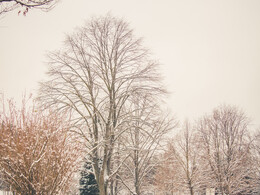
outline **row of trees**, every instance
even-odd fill
[[[115,173],[108,181],[109,194],[123,194],[129,192],[133,194],[142,194],[146,187],[154,186],[161,192],[187,192],[192,195],[196,193],[204,193],[206,188],[215,188],[219,194],[252,194],[259,190],[260,134],[252,135],[249,130],[249,122],[245,115],[235,107],[225,106],[214,110],[211,115],[207,115],[192,126],[187,122],[174,138],[168,142],[167,148],[163,156],[158,150],[161,146],[160,132],[150,130],[149,133],[157,136],[145,135],[149,128],[143,124],[141,132],[136,130],[142,126],[131,125],[132,128],[115,148],[114,159],[111,166]],[[81,153],[82,147],[68,129],[69,125],[66,121],[67,116],[58,117],[58,113],[51,111],[38,111],[34,106],[26,110],[25,102],[19,111],[15,106],[13,101],[8,101],[8,107],[3,106],[1,114],[1,132],[0,151],[1,183],[18,194],[59,194],[72,193],[71,189],[74,175],[79,171],[83,154]],[[81,173],[80,188],[80,194],[100,194],[91,158],[86,158],[84,168]],[[99,166],[103,166],[102,160],[99,160]],[[149,118],[143,118],[145,122]],[[156,126],[162,124],[152,124]]]
[[[91,190],[102,195],[112,195],[129,193],[138,195],[142,194],[147,186],[155,184],[151,179],[156,176],[157,186],[164,190],[172,191],[189,189],[191,195],[203,188],[210,187],[216,187],[224,194],[232,194],[243,193],[251,189],[244,186],[256,186],[259,171],[253,163],[247,169],[245,164],[259,162],[254,150],[258,148],[249,137],[246,118],[236,110],[229,107],[214,111],[212,115],[206,117],[200,121],[196,127],[196,131],[191,131],[189,124],[185,125],[184,135],[170,144],[163,158],[158,157],[165,145],[164,138],[176,125],[173,119],[163,110],[164,98],[167,93],[161,82],[158,63],[152,60],[148,50],[143,47],[141,39],[135,37],[128,24],[122,20],[108,15],[104,17],[94,18],[86,23],[86,25],[67,37],[63,48],[49,54],[49,63],[48,80],[41,83],[37,101],[37,109],[33,107],[27,110],[25,104],[20,111],[15,108],[14,103],[10,100],[8,110],[3,106],[0,115],[1,132],[0,141],[1,153],[0,162],[1,174],[12,190],[19,194],[66,194],[84,157],[88,171],[82,173],[86,180],[92,180],[93,188],[87,190],[81,189],[82,194],[87,193]],[[85,179],[80,182],[85,185]]]
[[[259,190],[260,182],[259,161],[260,163],[259,152],[259,136],[252,135],[249,129],[249,120],[243,113],[235,107],[227,106],[221,106],[213,111],[212,114],[206,116],[200,120],[193,126],[186,122],[182,130],[173,140],[169,141],[167,150],[162,157],[166,160],[158,169],[155,177],[157,187],[162,191],[175,192],[179,191],[188,192],[192,195],[196,192],[199,193],[205,191],[206,188],[215,188],[219,194],[226,194],[230,195],[241,194],[251,194],[255,193]],[[165,178],[166,173],[168,173]]]
[[[84,149],[85,155],[92,168],[97,184],[100,195],[117,194],[122,190],[135,194],[141,194],[146,180],[153,169],[158,163],[154,163],[153,158],[164,145],[161,141],[169,130],[173,129],[174,123],[161,109],[166,91],[161,83],[161,79],[157,62],[152,60],[148,50],[143,47],[141,39],[136,38],[126,22],[108,15],[104,17],[94,18],[83,27],[78,29],[73,35],[67,37],[64,47],[58,51],[49,54],[49,69],[48,73],[49,79],[41,84],[37,100],[39,112],[30,111],[31,115],[21,118],[17,121],[10,121],[11,128],[10,132],[17,131],[18,138],[25,137],[22,142],[27,146],[21,148],[22,155],[18,156],[13,164],[20,167],[20,158],[24,158],[23,152],[28,151],[28,155],[34,154],[35,147],[30,148],[33,141],[27,140],[26,131],[33,129],[36,136],[31,136],[35,141],[36,148],[39,147],[39,152],[30,158],[30,163],[24,162],[28,169],[28,176],[24,176],[28,181],[27,188],[22,189],[20,184],[16,186],[18,178],[26,173],[17,173],[17,179],[8,169],[12,155],[8,156],[9,153],[4,153],[2,162],[7,164],[1,164],[2,174],[7,178],[12,190],[19,194],[47,194],[64,192],[65,187],[52,189],[47,187],[36,187],[41,184],[45,184],[48,177],[38,173],[45,170],[37,169],[36,165],[43,163],[42,168],[47,170],[49,165],[57,171],[66,166],[59,163],[59,168],[52,167],[55,159],[48,159],[48,143],[50,148],[50,156],[58,157],[53,151],[60,151],[59,148],[64,148],[66,155],[60,160],[66,163],[74,163],[72,159],[79,156],[72,157],[74,149],[68,147],[78,143]],[[10,139],[11,134],[6,133],[8,118],[1,118],[2,133],[6,135],[6,139]],[[42,113],[46,113],[50,109],[54,111],[56,118],[51,113],[45,117]],[[10,146],[3,140],[2,146],[4,151]],[[56,182],[58,176],[68,179],[67,175],[62,176],[59,172],[57,176],[53,176]],[[64,130],[59,122],[68,121]],[[26,112],[24,107],[21,111],[17,112],[19,116]],[[31,127],[27,128],[25,117],[30,122]],[[57,144],[65,144],[69,149],[59,146]],[[25,135],[18,135],[24,128]],[[42,176],[46,180],[42,182],[38,179]],[[78,167],[73,164],[69,164],[74,169]],[[53,180],[48,179],[50,184],[54,185]],[[46,135],[45,131],[54,131]],[[66,169],[66,174],[73,172]],[[1,116],[5,116],[4,108]],[[51,125],[44,127],[36,125]],[[18,118],[13,115],[9,118]],[[39,122],[34,120],[35,116]],[[69,115],[64,116],[64,112]],[[37,133],[44,134],[38,136]],[[71,138],[66,138],[69,134]],[[13,150],[13,145],[9,150]],[[73,142],[72,139],[78,140]],[[67,141],[71,141],[68,145]]]

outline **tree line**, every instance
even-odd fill
[[[142,39],[136,37],[126,21],[107,15],[103,17],[93,18],[72,34],[67,36],[63,47],[59,50],[49,53],[47,79],[41,83],[35,102],[28,109],[25,101],[21,109],[17,109],[13,101],[9,101],[7,107],[4,100],[0,115],[0,146],[1,150],[0,165],[0,174],[11,190],[18,194],[74,194],[77,187],[71,186],[82,166],[86,164],[81,176],[92,182],[81,181],[82,185],[93,186],[93,192],[101,195],[132,194],[141,195],[152,185],[163,191],[169,191],[173,193],[177,190],[189,191],[192,195],[196,192],[200,192],[208,187],[214,187],[224,194],[243,194],[253,192],[253,187],[258,186],[259,172],[257,165],[259,149],[256,140],[251,137],[248,128],[248,122],[245,116],[234,108],[224,107],[214,110],[213,114],[205,117],[193,128],[187,123],[182,134],[170,141],[166,139],[170,131],[177,128],[177,121],[164,110],[167,91],[163,85],[158,62],[154,60],[149,52],[142,44]],[[81,195],[88,192],[81,189]]]
[[[159,166],[155,178],[155,185],[162,191],[174,193],[179,191],[186,192],[191,195],[196,194],[201,194],[212,187],[216,193],[222,195],[226,194],[230,195],[247,194],[259,194],[259,151],[259,131],[251,131],[249,120],[243,112],[236,107],[224,105],[213,110],[211,114],[206,115],[199,120],[193,125],[186,121],[178,134],[171,140],[169,140],[167,148],[162,157],[166,160]],[[168,173],[165,178],[166,173]]]

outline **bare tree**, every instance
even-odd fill
[[[170,144],[170,151],[173,159],[177,165],[180,169],[179,174],[175,177],[179,179],[178,180],[179,185],[184,187],[183,189],[185,192],[188,188],[190,195],[194,195],[194,193],[199,191],[203,180],[200,164],[199,166],[199,153],[197,145],[196,133],[194,131],[188,121],[186,121],[182,130],[180,134],[176,136]]]
[[[256,133],[252,136],[251,140],[253,141],[253,146],[252,150],[250,154],[251,156],[252,164],[254,168],[253,170],[255,171],[255,178],[251,178],[255,180],[256,192],[257,193],[259,194],[260,192],[260,129],[257,129]]]
[[[252,193],[256,188],[254,180],[255,176],[255,170],[252,164],[252,159],[251,150],[252,144],[249,138],[248,124],[249,124],[247,117],[235,107],[227,106],[223,106],[214,110],[212,114],[206,116],[199,122],[198,129],[200,133],[201,152],[209,168],[209,176],[212,187],[216,187],[221,194],[226,194],[231,195],[240,193],[245,194],[250,192]]]
[[[180,191],[184,192],[188,192],[190,195],[194,195],[195,193],[200,191],[201,186],[203,182],[203,175],[201,170],[199,157],[199,153],[197,145],[198,144],[196,136],[196,133],[187,120],[178,134],[174,136],[174,138],[169,141],[167,149],[163,156],[165,161],[163,166],[158,169],[156,180],[156,185],[161,188],[172,193]],[[162,175],[159,172],[169,173]]]
[[[68,124],[63,122],[63,118],[54,113],[43,113],[33,107],[29,109],[26,108],[25,102],[21,110],[17,109],[13,101],[10,100],[7,106],[3,106],[0,113],[0,170],[5,183],[17,194],[26,194],[30,195],[41,194],[63,194],[69,189],[74,173],[76,173],[80,157],[79,145],[72,138],[68,130]]]
[[[141,46],[141,40],[134,37],[132,31],[124,21],[107,15],[106,17],[94,18],[81,28],[73,35],[67,37],[64,48],[60,51],[51,53],[49,57],[50,63],[49,74],[50,80],[41,84],[41,88],[39,98],[44,104],[49,106],[56,105],[60,111],[68,110],[72,111],[73,120],[75,132],[85,139],[85,145],[91,157],[95,174],[101,195],[107,194],[107,188],[109,180],[114,173],[111,173],[111,164],[113,156],[115,144],[122,134],[126,129],[124,124],[130,120],[130,114],[126,112],[130,97],[134,94],[149,94],[156,98],[161,94],[165,92],[159,81],[160,77],[158,73],[158,64],[151,60],[148,51]]]
[[[46,11],[52,9],[59,0],[0,0],[0,15],[14,10],[20,8],[24,8],[23,13],[25,16],[28,11],[28,10],[32,8],[36,9],[40,9]],[[18,13],[19,13],[22,11],[20,10]]]
[[[163,139],[167,133],[174,128],[175,124],[173,120],[169,120],[169,117],[161,112],[160,106],[151,101],[149,97],[144,97],[141,99],[134,99],[132,107],[133,110],[131,118],[132,120],[128,122],[128,126],[129,130],[125,132],[123,142],[128,155],[128,157],[123,163],[123,169],[125,170],[119,177],[121,181],[129,191],[133,194],[140,195],[144,193],[144,188],[151,185],[152,176],[155,168],[161,161],[157,160],[157,161],[154,160],[159,151],[163,149],[165,141]]]
[[[179,191],[179,187],[178,182],[176,178],[176,175],[178,175],[180,170],[175,161],[173,160],[171,155],[169,155],[168,151],[170,146],[168,146],[166,152],[160,155],[160,158],[164,160],[156,167],[156,169],[154,179],[154,183],[155,187],[158,191],[163,193],[172,195],[177,192]]]

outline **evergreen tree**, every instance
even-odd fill
[[[92,166],[90,162],[86,161],[84,168],[81,172],[80,187],[80,195],[99,195],[99,191],[95,177],[93,173],[93,171]]]

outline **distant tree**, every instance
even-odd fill
[[[10,100],[7,105],[1,104],[4,106],[0,108],[0,170],[4,180],[16,194],[25,194],[29,195],[44,194],[65,194],[70,187],[72,178],[78,167],[78,161],[80,157],[80,150],[79,146],[69,132],[69,124],[64,122],[64,116],[60,116],[53,112],[49,111],[42,112],[33,106],[27,109],[24,102],[21,109],[17,109],[13,101]]]
[[[99,191],[93,170],[91,163],[92,162],[86,161],[84,167],[85,168],[81,171],[80,188],[80,195],[99,195]]]
[[[177,180],[177,177],[175,176],[179,175],[180,169],[177,165],[177,164],[169,155],[170,145],[168,145],[168,146],[165,153],[161,154],[160,159],[163,160],[156,168],[156,170],[154,178],[154,185],[158,191],[163,192],[166,194],[168,194],[172,195],[180,190],[179,189],[180,186]]]
[[[22,12],[25,16],[29,9],[40,9],[46,11],[52,9],[59,0],[0,0],[0,15],[13,10],[20,8],[24,10],[20,10],[18,13]]]
[[[254,168],[256,175],[256,185],[258,186],[256,191],[258,195],[259,193],[260,195],[260,129],[258,129],[252,139],[253,141],[253,146],[252,159],[253,165],[255,166],[255,170]]]
[[[123,163],[122,167],[125,171],[117,175],[121,181],[130,193],[137,195],[140,195],[144,193],[144,189],[150,184],[153,174],[155,168],[161,161],[157,159],[156,161],[154,160],[156,156],[163,148],[165,143],[164,139],[167,133],[174,128],[175,124],[173,120],[169,120],[169,117],[161,112],[160,106],[151,101],[149,95],[140,99],[138,98],[133,100],[132,108],[133,110],[131,118],[132,120],[128,122],[128,131],[125,132],[123,141],[125,148],[123,149],[127,152],[128,156]]]
[[[236,107],[228,106],[222,106],[213,110],[212,114],[207,115],[202,119],[199,122],[197,127],[200,135],[200,150],[201,156],[204,160],[205,164],[204,165],[205,169],[208,168],[208,175],[210,187],[215,187],[221,195],[227,194],[231,195],[236,194],[245,194],[253,192],[257,187],[256,179],[258,175],[258,172],[255,168],[254,156],[252,153],[253,144],[250,138],[249,128],[249,121],[245,114]]]
[[[191,127],[190,123],[186,121],[178,134],[174,136],[174,138],[168,141],[168,146],[165,153],[163,155],[164,162],[158,169],[156,173],[155,182],[156,186],[161,190],[167,191],[173,193],[178,191],[187,192],[187,194],[194,195],[195,193],[200,191],[201,185],[203,182],[203,178],[199,158],[199,153],[197,145],[198,141],[196,138],[196,133],[192,127]]]
[[[169,147],[168,154],[179,169],[178,174],[175,175],[175,180],[177,181],[175,185],[179,186],[179,189],[183,189],[184,191],[188,191],[190,195],[194,195],[195,193],[199,191],[203,178],[201,173],[201,169],[199,163],[199,152],[197,146],[198,141],[196,138],[196,134],[192,128],[188,121],[186,121],[180,133],[169,143]]]

